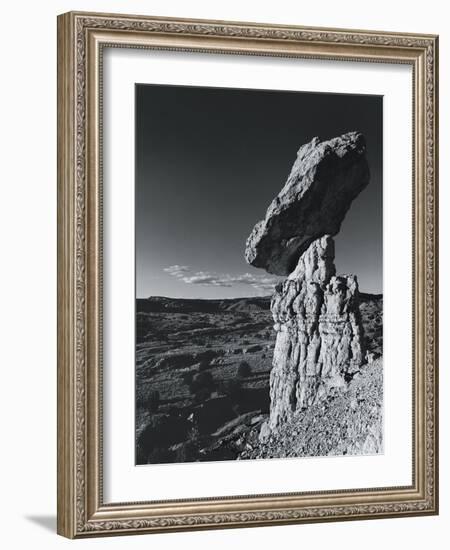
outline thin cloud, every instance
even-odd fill
[[[163,269],[168,274],[187,284],[228,288],[234,287],[236,285],[247,285],[260,292],[267,291],[273,291],[274,287],[281,279],[280,277],[263,275],[255,275],[248,273],[238,275],[222,274],[206,271],[193,272],[188,266],[173,265]]]
[[[188,284],[196,284],[206,286],[233,287],[232,281],[228,280],[226,277],[208,272],[197,272],[191,275],[182,277],[182,281]]]
[[[184,265],[180,265],[176,264],[165,268],[163,270],[169,274],[176,277],[182,277],[187,273],[191,272],[191,267]]]

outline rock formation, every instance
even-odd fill
[[[265,426],[261,435],[266,436],[299,410],[309,407],[328,395],[333,389],[344,386],[361,365],[364,357],[364,340],[359,308],[359,293],[356,275],[336,275],[334,261],[334,244],[332,236],[336,234],[353,200],[369,182],[369,170],[365,155],[365,141],[361,134],[352,132],[325,142],[316,138],[300,148],[292,170],[284,187],[268,208],[265,219],[257,223],[248,239],[245,253],[248,263],[280,275],[288,275],[287,279],[278,285],[270,304],[277,334],[270,383],[271,408],[269,426]]]
[[[364,356],[362,326],[359,312],[357,279],[354,275],[335,276],[334,260],[334,241],[329,235],[315,240],[301,257],[295,271],[277,288],[272,300],[271,307],[277,333],[270,387],[271,404],[270,427],[273,428],[290,417],[297,410],[306,408],[328,394],[332,388],[341,387],[358,370]]]
[[[351,132],[322,143],[318,137],[300,147],[290,174],[283,188],[267,209],[266,218],[256,224],[247,241],[245,256],[248,263],[256,267],[260,267],[271,273],[279,275],[289,275],[295,268],[300,257],[313,241],[324,235],[335,235],[339,232],[341,224],[354,198],[365,188],[369,181],[369,171],[365,153],[365,139],[360,133]]]

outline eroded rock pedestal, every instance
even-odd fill
[[[366,155],[365,138],[359,132],[351,132],[324,142],[317,137],[300,147],[290,173],[284,186],[268,207],[265,218],[256,223],[247,240],[245,253],[246,261],[253,266],[263,268],[270,273],[287,276],[293,271],[300,257],[307,249],[312,242],[324,235],[336,235],[339,231],[343,220],[352,202],[368,184],[370,175]]]
[[[364,356],[364,340],[359,308],[359,293],[357,280],[354,275],[335,276],[334,243],[330,236],[325,236],[313,242],[300,258],[296,268],[284,282],[278,286],[272,300],[271,308],[277,333],[270,383],[271,408],[269,425],[272,430],[291,417],[294,412],[308,407],[327,396],[332,388],[342,387],[360,367]]]
[[[245,256],[248,263],[274,274],[289,276],[277,288],[272,300],[272,310],[277,336],[270,382],[271,409],[269,425],[265,425],[261,434],[264,438],[297,411],[312,405],[328,395],[333,388],[344,386],[364,360],[364,336],[360,318],[358,282],[355,275],[336,275],[334,261],[334,244],[332,236],[338,234],[342,222],[352,202],[367,185],[370,177],[364,136],[357,132],[350,132],[326,141],[315,138],[300,147],[290,174],[284,186],[268,207],[265,217],[255,225],[247,240]]]

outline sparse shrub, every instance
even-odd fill
[[[201,372],[204,371],[210,368],[210,366],[211,366],[209,361],[204,359],[204,360],[201,361],[198,368],[200,373]]]
[[[150,452],[147,459],[149,464],[159,464],[168,463],[172,462],[172,453],[167,449],[157,447]]]
[[[230,379],[226,380],[221,384],[220,391],[231,399],[236,400],[240,398],[242,394],[242,385],[240,380],[236,379]]]
[[[215,350],[209,350],[207,351],[203,351],[195,355],[196,359],[196,362],[204,360],[211,361],[215,358],[219,356],[224,355],[223,351],[219,352]]]
[[[149,459],[150,453],[154,450],[156,446],[160,447],[161,446],[159,441],[155,441],[161,429],[164,425],[164,417],[161,415],[155,415],[151,417],[149,422],[139,435],[137,445],[137,459],[139,464],[144,464],[149,463]]]
[[[160,394],[158,390],[154,390],[152,391],[151,391],[148,398],[147,403],[148,410],[152,413],[154,413],[158,411],[160,403]]]
[[[214,386],[214,380],[211,372],[207,371],[203,371],[196,374],[189,386],[190,392],[195,395],[200,389],[207,388],[211,394],[211,392]]]
[[[249,363],[245,361],[242,361],[239,365],[237,369],[237,376],[241,378],[246,377],[248,377],[251,373],[251,367]]]
[[[196,403],[200,403],[210,398],[211,394],[211,389],[207,387],[201,387],[195,392],[194,396],[194,400]]]
[[[213,377],[211,373],[212,372],[199,372],[194,378],[195,381],[202,386],[212,386],[213,382]]]
[[[139,465],[152,462],[163,462],[167,461],[168,455],[160,456],[164,453],[168,453],[167,449],[175,443],[185,440],[189,429],[189,424],[186,420],[176,416],[172,416],[156,413],[149,417],[148,422],[144,429],[139,433],[137,444],[137,457]],[[151,454],[155,451],[155,455]]]
[[[187,441],[178,447],[176,451],[176,462],[190,462],[195,461],[198,455],[198,443],[194,441]]]
[[[190,385],[192,382],[194,377],[194,373],[191,371],[187,371],[182,375],[182,379],[183,381],[186,385]]]
[[[261,351],[262,351],[263,347],[262,346],[258,344],[254,344],[244,349],[244,353],[255,353]]]

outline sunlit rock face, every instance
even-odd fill
[[[261,267],[270,273],[287,276],[294,270],[300,257],[313,241],[325,235],[336,235],[339,231],[343,220],[352,202],[369,183],[369,169],[365,154],[366,148],[364,136],[357,132],[351,132],[323,142],[317,136],[310,142],[300,147],[288,178],[284,186],[268,207],[265,218],[257,223],[247,240],[245,254],[247,262],[256,267]]]
[[[271,407],[270,416],[270,427],[274,428],[287,419],[297,410],[304,409],[327,396],[333,388],[342,388],[359,368],[364,358],[364,339],[359,307],[359,293],[357,280],[354,275],[335,275],[333,238],[325,236],[313,242],[300,259],[295,271],[278,287],[272,299],[271,308],[277,334],[270,384]]]

